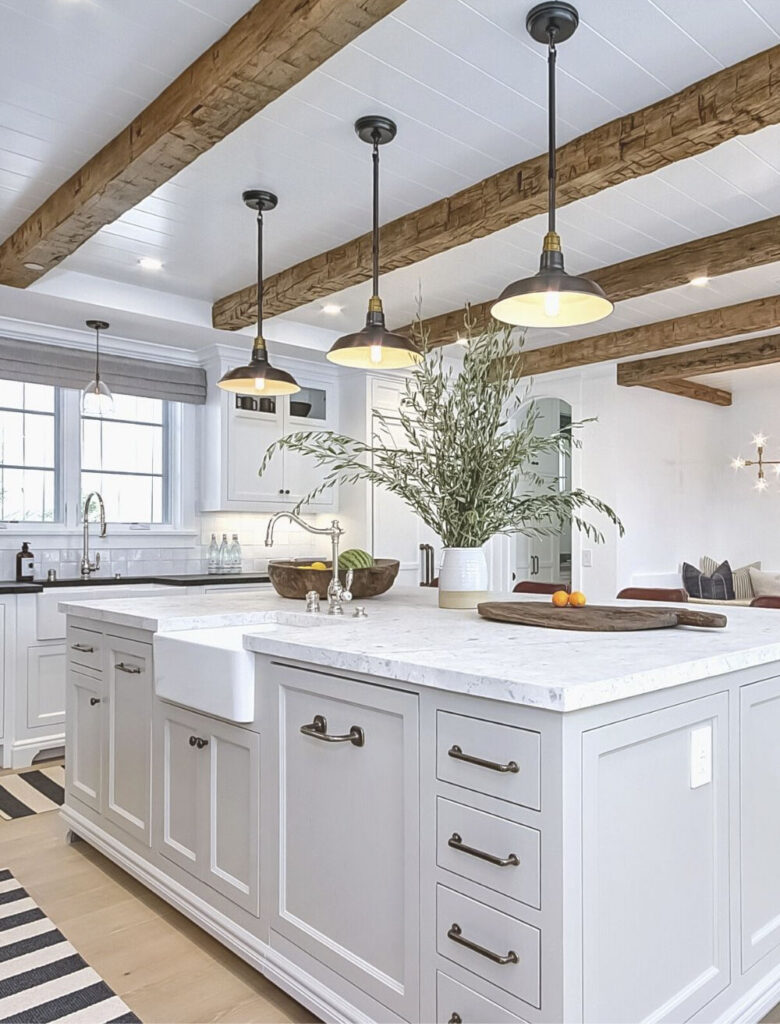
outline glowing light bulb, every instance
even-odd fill
[[[739,470],[745,467],[745,460],[741,457],[737,457],[731,460],[731,467],[735,470]]]
[[[372,363],[377,364],[381,363],[383,355],[382,351],[382,347],[380,344],[370,345],[370,358]]]
[[[767,440],[767,436],[761,433],[753,434],[752,443],[757,447],[765,447]]]
[[[556,317],[559,315],[560,307],[560,303],[559,292],[555,291],[546,291],[544,297],[544,311],[546,316],[551,317]]]
[[[266,383],[265,378],[256,378],[254,381],[254,386],[256,390],[261,391],[265,389]]]
[[[755,489],[759,492],[763,492],[768,488],[768,483],[764,477],[760,477],[755,485]]]

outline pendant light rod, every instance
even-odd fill
[[[96,383],[100,383],[100,331],[109,328],[109,323],[104,321],[96,320],[88,320],[85,325],[90,329],[95,330],[96,336],[96,368],[95,379]]]
[[[373,295],[378,297],[379,279],[379,151],[380,137],[378,128],[374,128],[372,134],[373,141],[372,158],[373,187],[372,238],[372,267]]]
[[[557,28],[551,21],[547,28],[548,36],[548,230],[553,233],[556,229],[556,69],[557,49],[555,43]]]

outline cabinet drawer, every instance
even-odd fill
[[[437,950],[441,955],[490,982],[509,994],[540,1009],[540,933],[538,929],[515,918],[438,884],[437,889]],[[500,957],[507,962],[497,962]]]
[[[458,982],[441,972],[437,972],[437,1024],[492,1024],[525,1024],[522,1020],[499,1005]]]
[[[102,670],[103,635],[100,633],[77,627],[71,627],[68,631],[67,641],[69,661],[74,664],[100,671]]]
[[[437,777],[441,780],[536,810],[540,810],[540,737],[539,733],[508,725],[472,718],[455,713],[439,711],[437,715]]]
[[[532,828],[440,797],[437,801],[437,865],[533,907],[540,908],[540,833]]]

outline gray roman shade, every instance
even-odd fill
[[[197,367],[108,354],[101,351],[100,362],[101,377],[105,379],[112,392],[193,404],[206,404],[206,371]],[[94,376],[96,352],[28,341],[0,338],[0,378],[82,390]]]

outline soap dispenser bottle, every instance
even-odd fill
[[[29,548],[29,542],[23,542],[21,550],[16,555],[16,580],[19,582],[30,582],[34,580],[35,571],[34,554]]]

